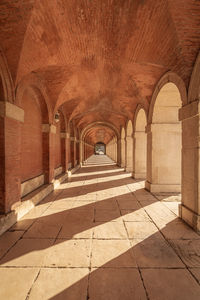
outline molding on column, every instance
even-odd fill
[[[24,110],[21,108],[9,102],[0,102],[0,116],[3,117],[8,117],[15,120],[23,123],[24,121]]]
[[[181,186],[180,184],[174,185],[176,184],[153,184],[147,181],[145,183],[145,188],[151,192],[154,193],[171,193],[175,192],[176,193],[180,193],[181,191]]]
[[[56,134],[56,126],[51,124],[42,124],[42,132],[46,133],[50,132],[48,133],[52,133]]]
[[[181,121],[187,119],[192,118],[200,114],[200,102],[199,100],[195,100],[197,101],[194,101],[186,105],[179,109],[179,120]]]
[[[67,139],[67,133],[65,132],[61,132],[60,135],[61,138]]]

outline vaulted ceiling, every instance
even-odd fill
[[[184,81],[187,88],[192,70],[200,46],[200,1],[194,0],[65,0],[51,1],[47,0],[0,0],[0,43],[7,59],[16,90],[28,78],[31,83],[40,86],[47,96],[52,111],[62,108],[68,120],[72,120],[80,130],[94,121],[108,121],[119,129],[129,120],[133,118],[137,104],[141,103],[147,109],[156,84],[163,74],[170,70],[176,72]],[[101,130],[96,128],[88,133],[92,143],[98,140],[97,130]],[[110,129],[106,129],[104,141],[108,142],[112,136]]]

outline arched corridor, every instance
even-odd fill
[[[196,0],[122,0],[58,0],[2,0],[0,6],[0,300],[66,299],[71,300],[180,300],[200,300],[200,89],[200,2]]]
[[[100,156],[93,155],[85,166],[74,174],[71,179],[61,184],[52,194],[48,196],[37,206],[0,238],[4,241],[4,247],[1,247],[0,273],[1,277],[0,287],[1,295],[6,295],[5,286],[16,287],[20,294],[19,299],[26,298],[35,299],[146,299],[150,295],[153,299],[156,292],[162,295],[162,299],[167,299],[171,292],[181,299],[198,299],[200,294],[198,285],[194,278],[197,273],[195,267],[199,258],[198,248],[199,236],[178,218],[178,203],[166,198],[161,201],[144,189],[144,181],[136,181],[132,179],[130,173],[126,173],[105,156]],[[184,251],[187,247],[191,248],[193,255]],[[162,289],[170,284],[172,290]],[[159,280],[159,285],[155,286],[154,280]],[[21,282],[21,278],[25,279],[26,284]],[[10,278],[14,278],[14,282],[10,282]],[[176,279],[176,287],[173,285]]]

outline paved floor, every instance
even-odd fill
[[[154,196],[143,189],[144,182],[133,180],[128,173],[117,167],[105,156],[93,156],[81,170],[72,176],[70,182],[64,183],[54,192],[46,198],[36,207],[0,238],[0,300],[7,300],[29,299],[106,300],[156,299],[161,300],[182,299],[195,300],[200,299],[200,237],[177,217],[178,206],[177,197],[162,196],[160,201]]]

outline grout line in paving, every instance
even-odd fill
[[[25,300],[28,300],[31,292],[34,284],[37,280],[39,276],[41,270],[40,268],[30,288],[28,292]]]

